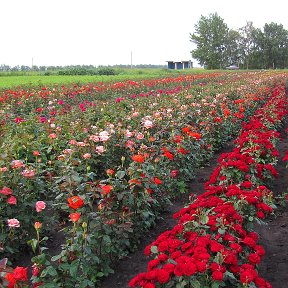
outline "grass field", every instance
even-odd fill
[[[37,86],[58,84],[87,83],[96,82],[122,81],[128,79],[138,80],[143,79],[153,78],[164,77],[175,75],[195,73],[199,73],[204,71],[203,69],[197,68],[196,69],[182,70],[155,69],[121,69],[117,75],[106,76],[92,75],[94,76],[86,75],[77,75],[73,76],[53,75],[46,76],[37,72],[31,73],[32,72],[16,74],[0,73],[0,89],[6,89],[15,87],[20,86]]]

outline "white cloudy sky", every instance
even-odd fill
[[[132,51],[132,64],[166,64],[165,60],[188,60],[192,58],[190,52],[193,46],[190,40],[189,34],[194,32],[194,27],[202,15],[207,16],[211,13],[217,12],[219,16],[223,18],[228,27],[236,29],[245,26],[246,21],[252,21],[255,27],[262,28],[264,24],[274,22],[282,25],[288,30],[287,0],[243,0],[239,1],[227,0],[107,0],[0,0],[0,25],[1,29],[0,44],[0,64],[14,65],[26,65],[31,66],[32,57],[34,65],[55,65],[84,64],[101,65],[130,64]]]

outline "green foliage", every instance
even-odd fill
[[[224,56],[224,52],[226,48],[226,40],[229,30],[223,19],[216,13],[208,15],[208,17],[202,16],[199,21],[195,26],[195,33],[191,34],[190,33],[191,41],[197,45],[197,48],[192,51],[192,57],[198,60],[201,65],[203,65],[209,69],[222,69],[227,62]]]
[[[209,14],[208,18],[203,15],[195,26],[195,32],[190,35],[190,40],[197,46],[191,53],[193,58],[197,59],[201,65],[209,69],[220,69],[233,64],[245,69],[284,69],[288,67],[288,31],[284,29],[282,24],[272,23],[264,25],[263,30],[255,28],[252,22],[249,22],[243,27],[237,30],[229,29],[221,17],[215,12],[214,14]]]

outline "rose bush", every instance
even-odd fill
[[[176,195],[187,190],[186,183],[194,177],[197,170],[222,145],[238,133],[242,121],[247,119],[265,102],[275,86],[286,75],[249,73],[233,74],[218,73],[208,75],[180,77],[139,82],[130,81],[119,83],[65,87],[44,87],[40,90],[30,90],[4,91],[1,97],[1,113],[4,117],[1,123],[1,148],[0,165],[1,211],[1,219],[6,226],[0,240],[3,244],[4,254],[13,262],[18,256],[17,252],[29,242],[35,253],[33,283],[43,282],[51,285],[62,284],[71,287],[78,283],[93,287],[101,277],[111,272],[111,262],[124,256],[135,247],[140,236],[154,224],[164,206]],[[45,249],[47,237],[53,237],[50,231],[57,231],[62,226],[66,240],[59,255],[50,255]],[[267,179],[274,170],[270,166],[264,166],[260,160],[256,167]],[[7,219],[18,219],[20,227],[9,228]],[[218,176],[224,181],[227,173],[224,166]],[[267,156],[274,153],[268,149]],[[214,276],[220,278],[219,270]],[[35,221],[42,224],[35,227]],[[36,239],[31,239],[36,232]]]
[[[221,155],[219,159],[219,166],[215,169],[206,185],[206,191],[188,206],[173,216],[179,219],[178,223],[173,229],[163,233],[143,251],[148,255],[154,254],[154,259],[149,262],[147,272],[141,273],[130,281],[130,287],[201,287],[273,287],[257,274],[257,266],[265,252],[262,246],[257,244],[258,235],[252,231],[254,220],[261,221],[267,215],[273,212],[275,205],[272,192],[263,183],[277,174],[272,165],[276,163],[276,158],[279,154],[275,148],[275,144],[280,135],[275,130],[280,124],[283,117],[287,115],[287,98],[284,85],[274,88],[271,97],[263,107],[257,111],[248,124],[243,125],[243,131],[235,142],[236,146],[232,152]],[[261,170],[257,169],[259,163],[264,166]],[[270,171],[264,175],[263,169]]]

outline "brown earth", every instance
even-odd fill
[[[209,161],[209,166],[202,167],[198,172],[196,178],[190,185],[190,192],[176,201],[162,215],[162,220],[158,221],[156,227],[144,236],[137,251],[129,255],[120,261],[114,264],[115,273],[110,275],[102,281],[100,288],[115,288],[119,287],[124,288],[128,287],[129,281],[140,272],[145,272],[150,258],[146,257],[143,252],[145,247],[158,237],[157,236],[163,232],[172,228],[177,223],[171,216],[180,209],[188,202],[188,198],[191,193],[198,195],[204,192],[204,184],[209,178],[217,164],[217,160],[220,154],[232,150],[233,144],[229,143]],[[288,206],[284,208],[280,208],[276,211],[275,215],[266,221],[268,225],[255,225],[255,231],[259,233],[259,244],[264,246],[266,253],[261,262],[259,269],[259,275],[268,281],[275,288],[288,288]],[[280,176],[275,180],[270,188],[276,196],[288,191],[288,170],[282,160],[288,148],[288,133],[285,132],[288,126],[287,120],[281,130],[282,141],[278,145],[278,150],[280,154],[276,168]]]

